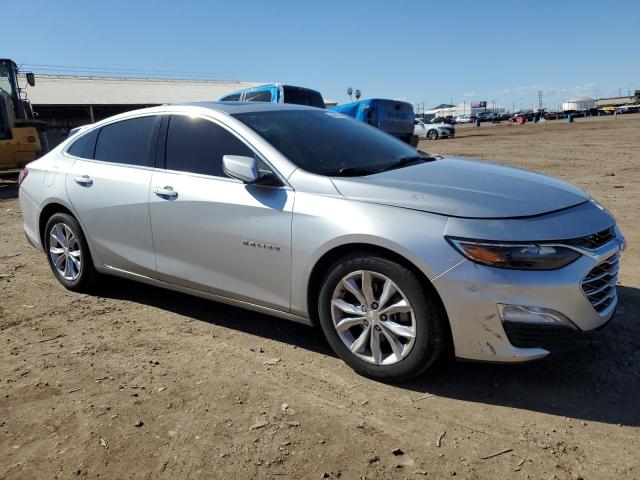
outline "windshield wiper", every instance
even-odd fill
[[[435,161],[434,157],[418,155],[410,155],[408,156],[402,157],[397,161],[379,170],[381,172],[387,171],[403,167],[409,165],[421,162],[426,162]]]
[[[337,176],[364,176],[379,172],[380,170],[368,167],[345,167],[340,169],[332,175]]]

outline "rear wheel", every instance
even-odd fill
[[[50,267],[59,282],[69,290],[78,291],[87,291],[94,283],[97,276],[85,237],[79,224],[76,219],[65,213],[56,213],[49,218],[46,225],[44,235],[44,245]]]
[[[360,374],[375,379],[385,381],[405,381],[421,373],[436,361],[446,345],[446,319],[434,292],[426,290],[412,271],[386,258],[377,256],[351,256],[343,259],[332,266],[325,277],[319,299],[319,316],[322,329],[330,344],[339,357]]]
[[[435,140],[438,138],[438,134],[437,130],[433,129],[430,129],[427,134],[427,138],[431,140]]]

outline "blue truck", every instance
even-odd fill
[[[335,106],[332,110],[362,121],[380,129],[415,147],[418,143],[418,138],[414,133],[414,113],[412,105],[406,102],[386,99],[367,99],[351,103]],[[308,88],[274,83],[236,91],[221,97],[219,101],[251,101],[275,103],[287,103],[305,105],[321,108],[326,108],[322,95],[317,91]]]
[[[262,85],[257,87],[245,89],[233,92],[219,99],[222,101],[251,101],[275,103],[287,103],[311,106],[319,108],[325,108],[325,104],[322,95],[317,91],[307,88],[289,85],[284,85],[279,83]]]
[[[373,98],[337,106],[332,108],[332,110],[357,119],[376,127],[415,147],[418,143],[418,138],[414,133],[414,113],[413,106],[409,103],[401,101]]]

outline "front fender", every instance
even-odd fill
[[[351,200],[339,197],[317,195],[297,192],[292,227],[291,312],[307,316],[307,297],[310,278],[316,264],[327,254],[337,248],[354,244],[365,244],[390,250],[406,259],[418,268],[427,278],[432,279],[459,263],[463,258],[443,239],[448,217],[409,209]]]

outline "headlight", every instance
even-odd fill
[[[449,242],[466,257],[474,262],[500,268],[534,270],[552,270],[566,266],[580,257],[580,253],[570,248],[531,243],[498,243],[451,238],[447,237]]]

